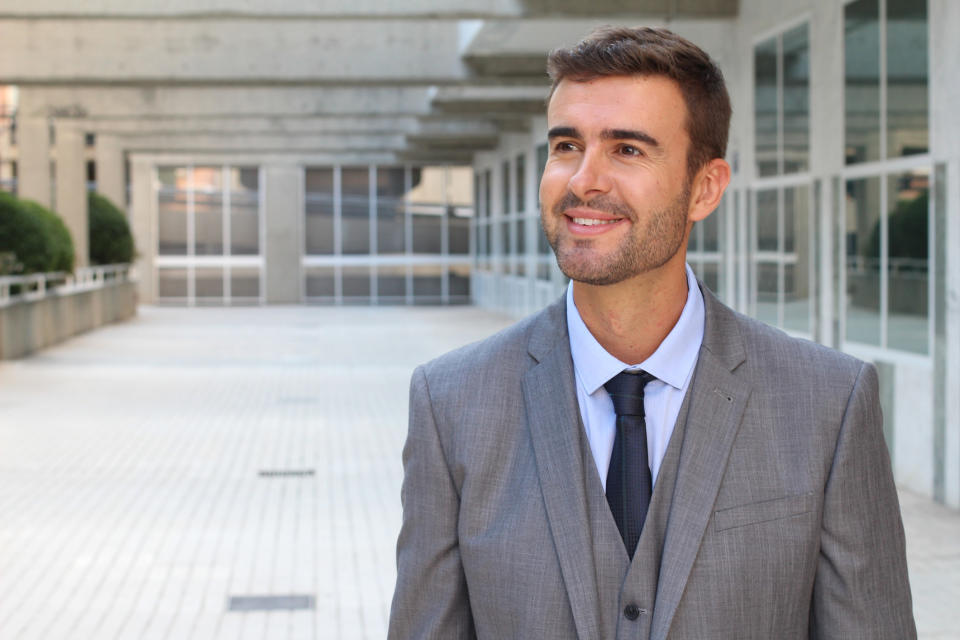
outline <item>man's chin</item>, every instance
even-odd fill
[[[562,273],[572,281],[597,286],[603,286],[616,284],[630,277],[632,274],[624,272],[622,265],[593,261],[588,262],[581,259],[566,256],[558,259],[558,265]]]

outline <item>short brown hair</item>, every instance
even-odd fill
[[[666,29],[645,27],[629,28],[608,26],[599,28],[573,47],[556,49],[548,55],[547,70],[552,81],[551,96],[560,82],[565,79],[581,82],[608,76],[666,76],[678,84],[687,108],[686,127],[690,142],[687,158],[688,180],[710,160],[725,157],[731,114],[730,101],[721,71],[708,54],[691,42]]]

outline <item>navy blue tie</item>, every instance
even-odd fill
[[[652,489],[652,480],[649,465],[644,406],[644,386],[657,378],[644,371],[634,373],[623,371],[603,385],[613,401],[616,417],[616,435],[607,476],[606,489],[606,498],[624,542],[628,555],[632,559],[642,530],[649,505]]]

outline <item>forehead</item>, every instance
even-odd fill
[[[576,128],[586,135],[592,130],[615,129],[641,129],[666,140],[672,134],[677,134],[686,139],[686,125],[687,108],[678,84],[672,79],[662,76],[608,76],[587,81],[563,80],[558,84],[548,104],[547,115],[549,126],[570,126]]]

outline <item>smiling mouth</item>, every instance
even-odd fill
[[[621,219],[601,219],[589,218],[571,217],[572,221],[577,224],[587,226],[593,226],[613,224],[619,221]]]

